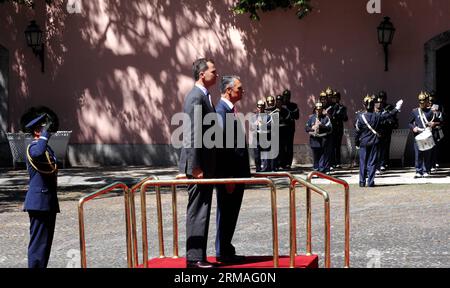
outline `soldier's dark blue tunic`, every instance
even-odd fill
[[[55,227],[56,215],[60,210],[57,195],[57,172],[50,174],[45,174],[41,173],[34,168],[27,159],[27,169],[30,177],[29,184],[29,188],[26,195],[24,206],[24,211],[29,212],[30,224],[30,240],[28,250],[28,264],[29,268],[43,268],[47,267],[51,249]],[[56,162],[56,156],[52,149],[47,145],[49,133],[45,131],[39,139],[32,142],[29,148],[29,153],[35,164],[46,163],[47,159],[44,153],[47,151],[55,164]]]
[[[392,138],[392,134],[393,130],[398,128],[398,118],[394,115],[390,115],[382,124],[380,128],[381,139],[380,144],[379,162],[376,169],[380,169],[382,167],[386,168],[389,164],[390,154],[390,146]],[[378,113],[382,115],[391,113],[390,112],[395,108],[391,105],[387,104],[385,108],[384,108]]]
[[[439,104],[438,106],[438,110],[434,112],[435,119],[437,119],[438,120],[440,124],[433,129],[432,132],[436,146],[432,149],[431,154],[431,167],[434,168],[438,168],[439,164],[438,158],[439,156],[439,151],[441,148],[442,140],[445,135],[443,133],[442,127],[444,123],[444,114],[441,110],[441,106]]]
[[[310,146],[312,150],[313,154],[314,164],[314,170],[324,173],[328,172],[330,168],[330,158],[332,151],[332,141],[331,134],[333,129],[331,121],[328,116],[321,116],[319,120],[320,124],[318,131],[314,131],[313,127],[315,124],[317,119],[317,115],[313,113],[309,118],[306,124],[305,130],[310,136]]]
[[[331,163],[333,166],[337,165],[341,165],[341,150],[342,140],[344,132],[344,122],[348,121],[347,109],[343,104],[337,103],[332,106],[328,112],[330,118],[332,123],[333,129],[332,136],[333,142],[332,146]]]

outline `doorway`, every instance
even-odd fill
[[[450,75],[450,43],[436,51],[436,92],[438,101],[443,107],[446,118],[447,125],[443,125],[444,138],[440,144],[439,159],[441,159],[441,164],[446,164],[450,163],[450,149],[445,149],[450,143],[450,127],[448,124],[448,118],[450,111],[450,83],[449,79]]]

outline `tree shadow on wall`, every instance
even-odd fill
[[[334,4],[336,9],[320,9],[321,3],[315,4],[317,8],[311,15],[300,21],[292,14],[282,10],[262,15],[261,22],[251,22],[246,15],[235,16],[230,10],[233,0],[213,1],[136,0],[132,1],[83,1],[82,14],[68,14],[64,3],[56,3],[47,9],[48,57],[47,73],[51,74],[51,86],[52,107],[58,107],[62,129],[73,130],[71,143],[169,144],[171,132],[177,127],[171,125],[171,117],[182,110],[183,98],[193,84],[191,66],[196,57],[205,56],[215,59],[219,74],[236,74],[241,76],[247,93],[239,105],[242,113],[253,111],[256,101],[264,96],[277,94],[289,87],[293,93],[292,100],[300,106],[301,118],[297,123],[298,131],[302,131],[303,126],[321,89],[329,85],[341,91],[352,118],[353,112],[360,109],[359,95],[383,89],[371,83],[372,79],[361,73],[357,88],[353,83],[355,79],[342,78],[334,84],[326,81],[336,74],[344,74],[353,70],[364,71],[365,61],[354,56],[347,45],[357,38],[362,43],[373,42],[373,47],[363,57],[382,57],[374,35],[361,29],[362,36],[345,34],[350,25],[356,25],[360,19],[343,19],[341,23],[334,23],[332,27],[318,24],[336,14],[345,15],[345,5]],[[142,158],[151,158],[154,151],[148,150],[143,152]],[[215,103],[220,99],[217,87],[213,92]],[[299,132],[296,139],[306,139],[304,132]],[[27,83],[26,70],[21,79],[21,83]],[[19,106],[19,100],[12,100]],[[31,92],[34,87],[27,87]]]

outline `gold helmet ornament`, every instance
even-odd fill
[[[273,96],[267,96],[266,99],[267,106],[271,107],[275,105],[275,97]]]
[[[321,91],[320,94],[320,98],[328,97],[327,96],[327,95],[325,91]]]
[[[323,104],[321,102],[317,102],[315,105],[315,108],[316,110],[323,109]]]
[[[374,103],[375,101],[375,97],[376,96],[372,95],[367,94],[364,98],[364,100],[363,101],[366,106],[371,103]]]
[[[325,92],[327,96],[332,96],[334,92],[332,88],[328,87]]]
[[[265,103],[264,100],[258,100],[257,102],[257,106],[258,108],[261,107],[265,107]]]
[[[429,98],[429,97],[428,93],[427,93],[423,91],[422,90],[418,96],[419,103],[425,103]]]

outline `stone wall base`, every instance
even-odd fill
[[[161,144],[153,144],[149,145],[141,144],[70,144],[68,147],[67,156],[65,160],[65,167],[81,167],[104,166],[150,166],[165,167],[176,166],[178,163],[180,149],[174,149],[171,145]],[[305,144],[294,145],[294,159],[293,164],[302,165],[312,164],[312,153],[309,145]],[[12,157],[10,152],[8,143],[0,143],[0,167],[12,167]],[[355,157],[349,154],[348,150],[344,144],[342,147],[342,164],[351,164],[352,160],[358,162],[358,159],[350,159]],[[409,147],[413,143],[408,143],[405,155],[405,166],[411,165],[414,159],[413,152]],[[253,154],[250,150],[251,165],[254,165]]]

